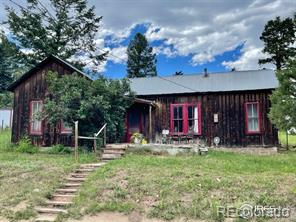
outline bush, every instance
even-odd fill
[[[52,146],[52,147],[48,152],[48,153],[53,154],[70,154],[72,152],[71,148],[63,146],[64,145],[59,144],[57,145]]]
[[[30,139],[26,137],[24,138],[22,138],[19,142],[16,149],[17,152],[26,153],[28,153],[33,154],[38,152],[39,151],[38,147],[37,147],[33,145],[32,144]]]

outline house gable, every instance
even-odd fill
[[[54,140],[65,141],[62,143],[71,145],[71,135],[64,134],[59,136],[59,138],[53,138],[53,134],[52,129],[45,121],[42,121],[42,131],[35,135],[30,132],[30,110],[32,101],[44,101],[47,95],[46,74],[47,76],[48,71],[54,71],[61,75],[68,75],[74,73],[74,72],[87,77],[88,78],[85,74],[68,63],[54,56],[50,56],[27,72],[16,81],[10,85],[9,90],[14,92],[14,107],[12,137],[12,141],[15,142],[19,141],[19,139],[29,134],[31,139],[36,145],[50,145]]]

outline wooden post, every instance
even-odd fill
[[[149,105],[149,143],[152,143],[152,105]]]
[[[104,133],[103,146],[106,147],[106,125],[104,128]]]
[[[288,137],[288,130],[286,130],[286,147],[287,151],[289,149],[289,145],[288,142],[289,144]]]
[[[74,152],[75,160],[78,161],[78,121],[75,121],[75,145]]]
[[[95,136],[94,141],[94,154],[96,157],[97,146],[96,133],[94,133],[94,138]]]

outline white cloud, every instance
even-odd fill
[[[126,62],[127,58],[127,54],[126,53],[127,47],[123,46],[122,46],[120,47],[119,47],[111,49],[107,49],[110,53],[112,55],[109,55],[108,60],[110,60],[114,62],[114,63],[118,63],[122,64]]]
[[[264,58],[267,56],[262,53],[262,48],[248,47],[249,48],[244,48],[242,51],[242,55],[235,61],[223,61],[222,64],[223,65],[229,69],[235,68],[237,70],[242,70],[259,69],[264,67],[265,68],[274,68],[274,66],[272,65],[264,65],[260,66],[258,63],[258,58]]]
[[[113,0],[103,1],[89,0],[89,5],[96,5],[96,15],[103,16],[102,23],[97,38],[97,46],[103,50],[108,50],[117,57],[109,56],[108,60],[117,63],[122,63],[126,58],[126,49],[122,44],[123,40],[129,37],[132,29],[138,24],[149,24],[146,36],[149,41],[162,40],[163,44],[153,49],[156,54],[162,54],[168,57],[193,55],[190,63],[194,66],[215,60],[215,56],[220,55],[227,51],[234,49],[243,42],[245,47],[241,50],[242,54],[236,61],[224,61],[222,65],[229,67],[235,66],[238,69],[254,69],[258,68],[258,59],[264,56],[261,51],[263,45],[259,37],[267,21],[278,16],[292,16],[296,7],[296,1],[286,0],[260,0],[226,1],[217,0],[207,1],[179,1],[163,0],[159,1],[143,0],[133,1],[135,0]],[[104,37],[109,36],[108,41],[117,47],[112,49],[105,47]],[[0,17],[3,21],[3,9],[2,7]]]
[[[136,24],[143,23],[150,23],[146,36],[149,41],[162,40],[165,42],[161,45],[153,50],[158,54],[163,54],[168,57],[192,55],[191,64],[197,65],[212,61],[214,60],[215,56],[220,55],[227,51],[235,49],[239,45],[244,43],[244,47],[241,57],[236,61],[224,61],[222,64],[228,67],[234,65],[239,69],[249,68],[254,69],[258,68],[257,60],[263,56],[261,50],[263,45],[259,38],[266,22],[276,16],[292,16],[296,5],[296,1],[282,0],[262,0],[230,1],[188,1],[184,2],[174,1],[154,1],[142,0],[137,2],[130,0],[125,1],[111,0],[104,4],[96,3],[98,14],[102,13],[105,25],[114,36],[120,36],[124,38],[129,33],[127,30]],[[125,30],[125,35],[119,34],[121,30]],[[121,11],[125,13],[118,13]]]

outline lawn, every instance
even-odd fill
[[[279,132],[279,140],[281,145],[282,143],[282,146],[286,146],[286,133],[284,132]],[[296,146],[296,135],[290,135],[292,134],[288,135],[288,142],[289,146]]]
[[[114,211],[126,213],[139,212],[149,217],[171,220],[176,218],[201,219],[207,221],[223,221],[217,214],[217,209],[220,205],[224,207],[231,206],[239,207],[244,203],[249,203],[253,205],[296,207],[296,153],[267,156],[255,156],[244,154],[214,151],[210,151],[207,156],[188,155],[176,156],[158,156],[152,155],[128,154],[125,158],[111,162],[101,168],[94,174],[89,179],[84,185],[75,201],[75,205],[70,210],[72,218],[87,214],[92,214],[103,211]]]
[[[33,218],[34,214],[33,207],[44,201],[46,197],[52,193],[54,189],[58,187],[64,177],[78,165],[75,161],[72,155],[52,155],[43,153],[33,154],[28,154],[18,153],[14,151],[10,143],[10,131],[0,131],[0,221],[3,221],[5,218],[11,221]],[[79,162],[90,162],[94,161],[93,156],[87,155],[80,155]]]

